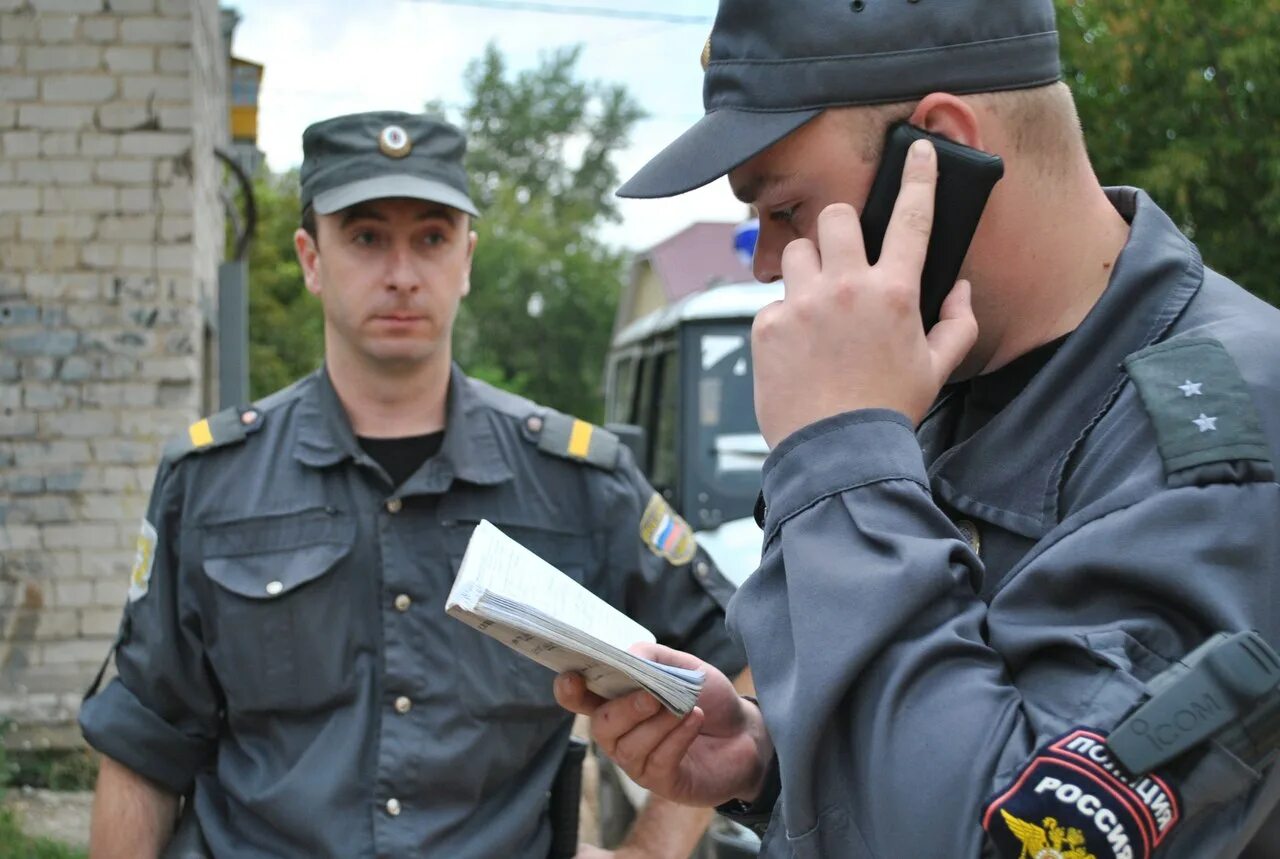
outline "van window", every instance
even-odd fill
[[[609,397],[606,407],[607,420],[612,422],[627,423],[636,423],[636,405],[635,398],[638,362],[635,353],[618,358],[614,363],[608,387]]]
[[[654,398],[657,407],[652,459],[651,483],[670,500],[674,500],[678,479],[678,447],[680,400],[679,360],[675,350],[668,350],[657,355],[657,388]]]

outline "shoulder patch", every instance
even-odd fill
[[[543,415],[533,415],[526,420],[526,428],[536,440],[538,449],[550,455],[586,463],[607,471],[613,471],[618,465],[620,442],[616,436],[609,432],[584,421],[557,413],[550,412]]]
[[[1057,855],[1063,859],[1148,859],[1181,821],[1181,801],[1170,782],[1154,774],[1136,778],[1126,773],[1111,756],[1102,733],[1081,727],[1053,741],[1039,751],[1010,784],[986,805],[980,822],[1003,859]]]
[[[1273,471],[1270,451],[1249,389],[1229,353],[1219,341],[1211,338],[1175,338],[1134,353],[1124,360],[1125,366],[1154,425],[1167,480],[1176,485],[1202,481],[1194,477],[1187,479],[1189,470],[1218,463],[1236,462],[1253,463],[1272,480]]]
[[[651,552],[662,557],[675,566],[688,565],[696,556],[697,546],[692,530],[686,521],[675,512],[661,495],[655,491],[641,517],[640,534],[642,541]]]
[[[231,407],[194,423],[183,433],[169,440],[164,449],[164,458],[169,461],[175,461],[192,453],[203,452],[243,441],[247,436],[261,428],[264,420],[263,413],[255,407]]]

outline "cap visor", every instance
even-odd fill
[[[369,200],[391,198],[410,198],[443,204],[479,218],[479,212],[467,195],[444,183],[418,176],[402,174],[375,177],[332,188],[316,195],[313,201],[313,207],[317,214],[326,215]]]
[[[817,116],[822,108],[790,112],[757,112],[723,108],[707,114],[648,163],[616,192],[618,196],[629,198],[656,198],[676,196],[703,186],[728,173]]]

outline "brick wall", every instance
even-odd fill
[[[216,304],[216,269],[223,248],[220,176],[212,148],[226,140],[226,62],[215,0],[0,0],[0,716],[17,722],[16,743],[62,745],[79,737],[72,726],[82,690],[105,654],[119,620],[139,526],[163,439],[193,421],[213,400],[205,320]]]

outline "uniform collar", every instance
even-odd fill
[[[513,473],[503,457],[492,425],[467,376],[454,364],[451,369],[444,441],[439,453],[426,462],[401,488],[401,495],[436,493],[445,491],[455,478],[481,485],[492,485],[511,479]],[[295,458],[304,464],[320,469],[348,460],[363,462],[368,459],[355,437],[348,417],[324,368],[312,375],[298,406],[299,427],[294,450]]]
[[[1037,540],[1059,522],[1059,494],[1071,456],[1116,398],[1125,380],[1122,359],[1162,338],[1202,284],[1204,267],[1197,249],[1144,192],[1133,188],[1106,189],[1110,201],[1131,225],[1130,236],[1115,265],[1108,287],[1084,321],[1022,393],[972,437],[939,454],[949,422],[945,403],[924,423],[919,434],[927,456],[938,455],[929,468],[934,495],[960,512]]]

